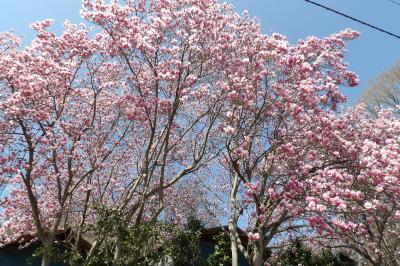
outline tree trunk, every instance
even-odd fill
[[[265,250],[263,234],[262,230],[258,230],[259,236],[260,236],[256,243],[256,248],[254,252],[254,254],[252,258],[252,266],[261,266],[263,265],[264,255],[264,250]]]
[[[51,245],[45,242],[43,242],[43,249],[44,253],[43,253],[41,266],[49,266],[51,262]]]
[[[234,178],[230,195],[231,210],[231,214],[228,226],[231,243],[232,265],[233,266],[238,266],[238,252],[237,231],[237,222],[238,218],[237,201],[237,192],[239,183],[238,176],[237,172],[234,176]]]
[[[48,253],[46,251],[42,258],[42,261],[41,266],[49,266],[51,261],[51,255]]]
[[[232,217],[229,222],[228,229],[229,227],[229,233],[231,244],[232,265],[233,266],[238,266],[238,245],[236,235],[236,227],[234,223],[232,221]]]
[[[115,266],[119,265],[119,260],[121,252],[121,247],[122,249],[121,244],[120,237],[118,236],[116,240],[115,251],[114,250],[113,266]]]

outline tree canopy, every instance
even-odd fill
[[[25,235],[42,243],[42,266],[50,265],[58,231],[71,228],[75,239],[91,238],[91,250],[81,258],[96,264],[101,260],[107,265],[127,265],[153,259],[157,246],[180,239],[190,247],[189,252],[195,254],[196,232],[184,229],[193,214],[207,226],[227,222],[231,264],[238,265],[239,251],[252,266],[271,262],[274,250],[283,250],[295,237],[314,247],[349,251],[371,265],[398,265],[400,254],[400,185],[400,122],[395,114],[400,107],[392,101],[397,83],[390,77],[384,102],[373,116],[362,105],[339,112],[338,107],[347,100],[340,88],[358,85],[358,78],[345,61],[345,44],[359,36],[358,32],[348,29],[324,38],[310,37],[292,44],[281,34],[263,35],[260,24],[246,12],[239,16],[231,5],[214,0],[152,0],[98,1],[84,0],[81,14],[89,25],[66,22],[60,35],[50,31],[51,20],[36,22],[30,26],[38,33],[30,45],[23,47],[20,38],[9,32],[0,34],[0,189],[6,190],[0,201],[0,245],[23,241]],[[69,241],[67,245],[77,256],[77,241]],[[245,240],[239,227],[245,226]]]

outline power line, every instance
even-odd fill
[[[362,24],[387,34],[399,39],[400,39],[400,36],[396,34],[390,32],[378,27],[372,25],[366,22],[362,21],[358,19],[345,14],[333,9],[320,4],[312,1],[310,0],[305,0],[305,1],[320,7],[335,13],[345,17]],[[392,0],[388,0],[390,1]]]
[[[393,0],[387,0],[395,4],[400,6],[400,3]]]

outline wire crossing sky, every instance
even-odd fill
[[[332,12],[350,19],[372,28],[376,30],[380,31],[396,38],[400,39],[400,36],[396,34],[389,32],[383,29],[372,25],[366,22],[360,20],[351,16],[344,14],[338,11],[325,6],[309,0],[305,0],[305,1],[320,7]]]
[[[387,0],[389,1],[400,6],[400,3],[392,0]]]

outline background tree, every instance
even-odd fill
[[[295,266],[299,265],[316,266],[322,265],[327,266],[354,266],[358,265],[355,261],[350,258],[344,251],[340,251],[336,253],[332,253],[332,251],[328,249],[313,249],[307,246],[299,240],[295,240],[290,242],[288,247],[282,250],[280,250],[278,254],[274,254],[274,261],[271,265],[282,265]]]
[[[215,242],[216,242],[214,253],[210,255],[208,259],[207,260],[207,265],[210,266],[228,266],[232,264],[231,242],[230,239],[229,235],[227,232],[223,232],[213,237]]]
[[[366,104],[367,109],[372,113],[377,114],[376,108],[393,108],[394,110],[398,110],[396,106],[400,105],[400,60],[389,69],[383,71],[374,81],[370,81],[360,101]]]
[[[153,222],[143,223],[136,227],[127,227],[124,223],[124,216],[114,210],[106,209],[100,206],[101,209],[99,219],[96,223],[90,225],[90,231],[97,235],[101,235],[105,237],[104,244],[99,247],[98,252],[93,256],[88,256],[69,250],[60,253],[59,257],[63,258],[66,263],[74,265],[112,265],[114,261],[115,237],[120,235],[122,249],[119,260],[119,265],[161,265],[173,263],[173,265],[181,266],[192,265],[203,265],[201,254],[199,238],[203,227],[203,223],[193,216],[190,216],[183,227],[176,225],[157,221]]]

